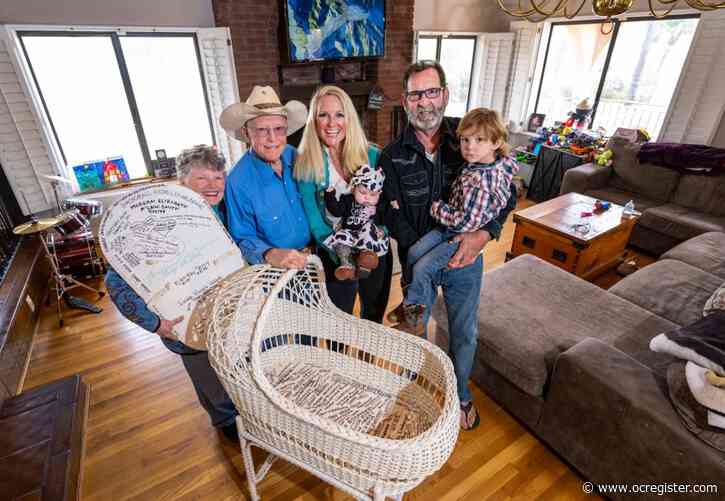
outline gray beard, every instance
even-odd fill
[[[406,114],[410,123],[417,129],[423,131],[436,131],[440,126],[445,113],[443,108],[438,109],[434,107],[433,111],[435,112],[433,116],[427,119],[419,119],[417,114],[411,112],[406,109]]]

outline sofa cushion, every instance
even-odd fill
[[[637,223],[641,225],[681,240],[685,240],[707,232],[716,231],[725,231],[725,217],[707,214],[674,204],[669,203],[646,210]]]
[[[682,424],[679,416],[669,401],[665,381],[657,377],[647,368],[633,361],[627,355],[591,338],[580,343],[559,357],[539,424],[536,429],[538,435],[581,472],[584,477],[595,483],[642,484],[698,483],[719,484],[719,493],[725,486],[725,456],[694,437]],[[709,498],[702,494],[659,496],[653,491],[644,495],[610,494],[608,498],[621,501],[674,499],[703,500]]]
[[[634,202],[636,210],[641,212],[645,210],[663,204],[661,202],[646,198],[639,194],[634,192],[622,190],[611,187],[606,187],[606,188],[591,190],[587,190],[584,194],[597,199],[609,201],[623,206],[630,200]]]
[[[542,396],[555,360],[559,354],[587,337],[597,338],[605,342],[612,343],[622,336],[626,338],[642,337],[641,345],[645,350],[651,336],[673,328],[673,324],[598,287],[531,255],[523,255],[484,275],[478,319],[479,337],[476,363],[485,363],[529,395]],[[440,296],[432,310],[439,329],[448,332],[445,310]]]
[[[681,176],[679,183],[671,198],[672,203],[698,211],[717,216],[725,216],[725,175],[717,175],[713,176],[685,174]]]
[[[713,292],[719,287],[722,281],[719,277],[679,261],[666,259],[658,261],[625,278],[610,288],[610,292],[680,326],[693,323],[701,318],[704,305]]]
[[[709,232],[697,236],[679,244],[662,255],[662,259],[673,259],[681,261],[716,275],[725,280],[725,233],[721,232]]]
[[[629,142],[621,138],[611,138],[609,145],[613,152],[613,173],[611,183],[613,187],[621,190],[639,193],[645,198],[663,202],[667,201],[677,186],[680,175],[678,171],[649,164],[640,164],[637,157],[640,146]]]

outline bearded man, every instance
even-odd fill
[[[452,183],[465,164],[455,132],[460,119],[443,117],[449,97],[444,70],[437,62],[424,60],[411,64],[404,74],[402,103],[410,122],[399,136],[381,152],[379,163],[386,174],[381,205],[391,236],[397,240],[400,260],[405,268],[408,251],[413,244],[436,226],[430,214],[431,203],[437,200],[448,200]],[[457,235],[454,239],[460,245],[445,270],[441,270],[436,278],[426,305],[427,313],[435,299],[438,287],[442,288],[448,319],[450,342],[449,351],[454,367],[461,406],[460,425],[465,430],[475,428],[480,420],[467,384],[475,356],[478,335],[477,316],[483,272],[482,249],[491,238],[498,238],[507,216],[516,204],[516,191],[512,184],[510,200],[497,218],[476,231]],[[394,312],[393,317],[402,318],[401,312]]]

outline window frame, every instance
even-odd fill
[[[701,14],[692,12],[694,13],[671,14],[664,18],[658,18],[651,15],[642,15],[619,19],[615,18],[611,19],[612,27],[612,38],[610,42],[604,64],[600,76],[596,94],[592,106],[591,118],[586,128],[590,129],[593,127],[602,92],[603,92],[613,52],[615,48],[620,27],[624,23],[648,21],[663,21],[679,19],[696,19],[701,22]],[[608,21],[597,18],[591,18],[577,21],[557,21],[548,23],[548,30],[546,44],[541,69],[539,75],[537,89],[532,113],[537,113],[547,65],[551,41],[555,26],[566,25],[599,24],[601,25],[608,24]],[[673,99],[677,92],[677,86],[674,90]],[[685,69],[684,65],[681,72]],[[691,43],[694,43],[694,37]],[[687,60],[684,61],[686,66]],[[662,130],[659,133],[661,136]]]
[[[48,123],[56,146],[64,164],[67,165],[67,159],[44,96],[23,39],[24,36],[37,37],[106,37],[110,39],[123,85],[126,98],[145,165],[147,177],[153,177],[151,153],[149,149],[124,54],[121,46],[120,37],[173,38],[191,38],[193,41],[200,81],[202,88],[209,129],[211,134],[212,141],[215,145],[218,139],[214,130],[212,114],[197,35],[193,30],[150,31],[142,28],[137,31],[100,29],[60,29],[15,29],[15,34],[23,57],[42,108],[44,118]]]
[[[441,33],[417,32],[415,54],[415,60],[418,60],[418,54],[419,40],[423,39],[436,40],[436,56],[435,61],[440,64],[440,59],[442,43],[443,39],[458,39],[473,40],[473,54],[471,62],[471,70],[468,84],[469,88],[467,96],[466,109],[467,113],[470,109],[473,82],[474,80],[474,71],[476,67],[476,59],[479,41],[479,36],[475,34],[451,34]]]

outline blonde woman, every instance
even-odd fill
[[[350,193],[349,183],[355,171],[363,165],[376,166],[380,150],[377,146],[369,144],[362,129],[358,115],[350,98],[343,90],[335,86],[323,86],[313,95],[310,105],[310,110],[295,163],[294,174],[302,199],[309,226],[325,268],[328,292],[333,303],[341,310],[352,313],[356,292],[360,293],[363,318],[381,323],[388,299],[392,266],[389,254],[381,258],[376,269],[366,278],[354,280],[337,280],[333,274],[339,260],[334,252],[323,244],[325,239],[330,236],[339,220],[325,208],[325,192],[329,189],[334,190],[337,196]]]

